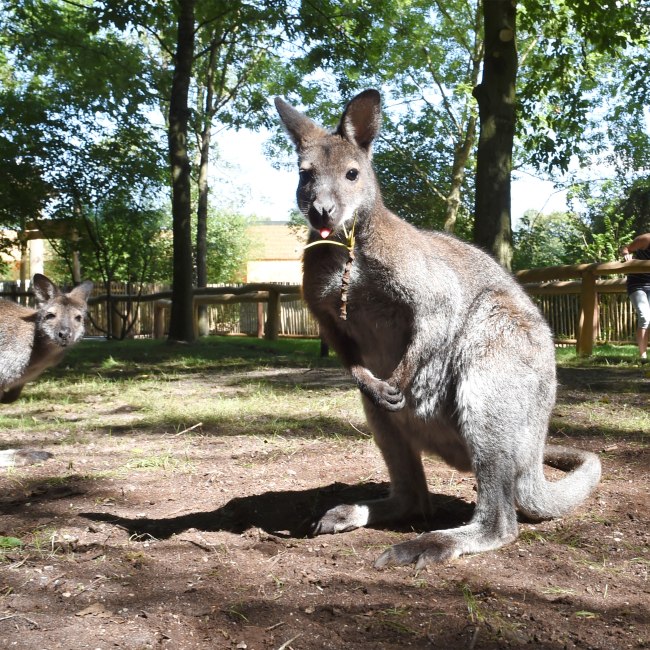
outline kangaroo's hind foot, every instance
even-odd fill
[[[493,550],[513,541],[518,537],[516,522],[506,530],[497,532],[493,531],[478,523],[473,523],[454,529],[443,530],[424,533],[411,540],[391,546],[375,561],[375,568],[383,568],[390,565],[398,565],[415,564],[416,571],[431,563],[442,563],[456,558],[464,554],[470,554]]]

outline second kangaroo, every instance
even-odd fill
[[[25,384],[37,378],[48,368],[55,365],[61,361],[67,349],[81,339],[84,333],[87,300],[93,285],[87,280],[68,293],[63,293],[45,275],[35,274],[32,285],[36,301],[36,308],[32,309],[6,300],[0,300],[0,403],[11,403],[18,399]],[[27,464],[48,458],[51,454],[44,451],[23,450],[5,450],[0,452],[0,467],[17,464]]]
[[[594,453],[545,444],[556,388],[554,345],[547,323],[516,281],[486,253],[447,234],[420,231],[391,213],[384,205],[371,164],[371,147],[381,125],[380,94],[368,89],[349,102],[335,131],[329,133],[279,97],[274,101],[283,123],[298,152],[300,177],[297,193],[298,206],[310,225],[309,245],[303,259],[303,289],[305,299],[318,320],[323,334],[359,386],[367,419],[388,469],[392,488],[388,498],[334,507],[314,525],[314,534],[342,532],[366,525],[383,524],[419,517],[431,518],[431,504],[421,456],[423,452],[435,453],[460,471],[473,471],[477,480],[477,503],[470,522],[460,527],[429,532],[387,549],[375,565],[439,562],[464,554],[492,550],[514,540],[518,536],[517,510],[533,520],[564,516],[584,501],[600,480],[600,461]],[[548,482],[543,474],[543,462],[569,472],[560,481]]]

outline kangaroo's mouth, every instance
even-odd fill
[[[325,210],[320,210],[311,205],[306,215],[310,225],[313,229],[319,233],[322,238],[327,238],[336,228],[336,221],[332,214],[333,211]]]

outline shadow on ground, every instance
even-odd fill
[[[266,492],[259,495],[235,498],[219,509],[209,512],[198,512],[172,518],[158,519],[143,518],[131,519],[107,513],[80,513],[81,517],[96,521],[107,522],[125,529],[131,535],[144,541],[150,537],[165,539],[191,528],[207,532],[225,531],[240,534],[252,528],[259,528],[270,534],[283,537],[303,538],[310,535],[314,523],[328,510],[336,505],[386,497],[389,490],[389,484],[369,482],[357,485],[334,483],[322,488],[294,491]],[[457,526],[467,521],[473,512],[473,505],[454,497],[432,493],[431,500],[436,509],[435,522],[411,521],[403,527],[389,526],[393,530],[423,531]]]
[[[609,367],[595,366],[586,368],[558,367],[557,372],[561,398],[561,388],[579,390],[586,390],[592,392],[602,392],[606,394],[616,394],[629,393],[636,394],[645,393],[650,394],[650,382],[645,381],[645,367]]]

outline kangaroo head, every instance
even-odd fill
[[[279,97],[275,99],[275,104],[283,124],[295,146],[299,157],[299,183],[297,191],[298,206],[312,228],[325,238],[345,224],[350,225],[356,214],[362,217],[371,212],[379,198],[379,191],[371,163],[371,145],[379,130],[381,115],[379,92],[371,88],[354,97],[346,106],[338,126],[334,132],[326,131]]]
[[[61,292],[58,287],[45,276],[40,274],[35,274],[33,278],[33,289],[36,300],[37,320],[37,330],[40,336],[61,347],[66,347],[75,343],[83,337],[85,326],[85,318],[87,306],[87,300],[93,286],[92,282],[86,281],[67,293]]]

